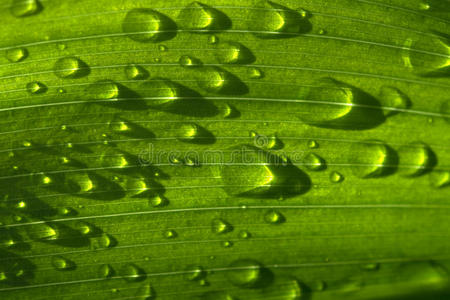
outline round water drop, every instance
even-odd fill
[[[209,35],[208,39],[208,43],[211,44],[217,44],[219,41],[219,37],[218,39],[217,35],[211,34],[213,35]]]
[[[44,93],[47,89],[47,88],[43,83],[35,81],[36,82],[31,82],[26,85],[26,87],[27,91],[31,94],[40,94]]]
[[[262,71],[258,68],[254,67],[252,67],[248,69],[248,74],[249,78],[254,79],[260,79],[264,77],[264,75]]]
[[[164,52],[166,52],[168,49],[168,47],[164,45],[159,45],[158,47],[159,51]]]
[[[217,58],[220,63],[225,64],[244,64],[251,63],[254,59],[253,55],[248,48],[241,44],[242,43],[228,41],[230,42],[224,42],[220,43],[215,52]]]
[[[430,177],[430,185],[436,188],[441,188],[446,187],[450,185],[450,172],[448,171],[437,170],[430,173],[429,179]]]
[[[70,270],[74,268],[75,266],[74,262],[71,261],[61,256],[54,256],[52,259],[52,266],[57,270],[61,271]]]
[[[80,221],[75,224],[75,229],[79,231],[82,235],[87,235],[92,234],[94,229],[92,225],[88,223],[83,221]]]
[[[356,176],[362,178],[372,178],[386,175],[392,172],[396,166],[396,161],[397,159],[394,152],[386,145],[382,142],[378,141],[365,141],[367,142],[355,143],[352,144],[347,163],[351,166],[352,173]]]
[[[340,173],[336,171],[332,171],[334,172],[331,172],[330,177],[330,181],[333,183],[339,183],[343,181],[344,180],[344,176]]]
[[[149,201],[150,205],[154,207],[161,207],[167,205],[168,202],[166,198],[160,195],[155,195],[151,197]]]
[[[154,299],[155,295],[155,293],[152,286],[149,284],[145,284],[139,288],[138,289],[135,295],[137,297],[133,297],[134,299],[143,300],[149,300]]]
[[[234,285],[245,288],[251,288],[257,285],[262,278],[262,272],[263,272],[261,264],[254,260],[248,259],[241,259],[233,262],[229,265],[230,270],[226,272],[226,276],[230,282]]]
[[[146,276],[144,272],[144,271],[134,264],[131,263],[126,265],[121,268],[120,273],[120,274],[126,281],[131,282],[135,282],[139,281],[144,280]]]
[[[14,48],[6,51],[6,58],[12,63],[23,61],[28,56],[28,52],[27,49],[23,48]]]
[[[262,292],[264,299],[295,300],[299,300],[303,298],[304,292],[302,284],[295,278],[290,276],[277,276],[274,281],[271,285],[264,288]]]
[[[174,82],[161,78],[155,78],[149,81],[143,82],[140,88],[140,92],[144,97],[148,106],[156,108],[173,104],[180,100],[180,88]]]
[[[177,138],[182,141],[191,141],[199,137],[199,133],[200,129],[199,126],[193,123],[184,123],[186,124],[182,124],[179,129],[179,134]]]
[[[380,266],[379,263],[367,263],[369,264],[362,265],[361,268],[366,271],[374,271],[378,270]]]
[[[145,8],[137,8],[129,11],[126,16],[122,24],[122,30],[133,40],[140,42],[158,42],[172,38],[176,33],[176,26],[170,18],[154,10]]]
[[[220,218],[216,218],[212,220],[211,224],[212,228],[212,232],[218,234],[222,234],[227,233],[233,230],[233,227],[229,223],[224,220]]]
[[[163,234],[164,237],[168,239],[172,239],[177,237],[177,233],[173,230],[166,230]]]
[[[274,210],[268,210],[264,215],[264,221],[270,224],[280,224],[284,222],[285,220],[284,216],[279,212]]]
[[[320,292],[325,290],[326,288],[326,283],[324,281],[320,280],[315,280],[310,286],[313,291]]]
[[[222,247],[227,248],[229,248],[233,246],[233,242],[229,241],[222,241],[221,243]]]
[[[207,5],[201,3],[197,1],[194,1],[182,9],[177,19],[179,24],[182,29],[197,32],[207,32],[226,29],[230,26],[230,21],[224,14],[217,10]]]
[[[308,30],[308,24],[299,13],[284,6],[275,3],[271,1],[261,1],[262,5],[251,9],[250,12],[248,27],[250,32],[261,38],[275,38],[292,37]]]
[[[149,75],[147,70],[141,66],[132,64],[125,67],[125,72],[127,79],[132,80],[141,80],[146,79]]]
[[[108,80],[102,80],[94,83],[89,86],[87,90],[89,95],[89,99],[92,100],[109,100],[113,101],[118,99],[119,97],[120,92],[119,87],[114,81]]]
[[[41,6],[38,0],[13,0],[11,5],[10,10],[13,15],[17,17],[24,17],[29,16],[35,14],[39,12],[41,8]]]
[[[187,280],[194,281],[203,279],[206,275],[206,273],[204,269],[200,266],[192,265],[193,266],[188,266],[188,268],[186,270],[186,276],[185,276]]]
[[[403,60],[406,67],[407,67],[412,71],[422,76],[448,76],[450,65],[450,45],[447,39],[438,35],[432,37],[428,36],[424,36],[419,40],[407,39],[404,44]]]
[[[314,171],[320,171],[326,169],[326,165],[325,160],[316,154],[314,153],[310,153],[304,157],[303,162],[303,163],[307,169]]]
[[[425,144],[421,142],[414,142],[407,145],[401,147],[398,152],[399,152],[400,163],[399,166],[399,173],[404,176],[410,177],[419,176],[430,170],[435,164],[435,159],[434,154],[430,148]]]
[[[319,145],[317,141],[313,140],[309,140],[307,143],[308,148],[314,149],[319,148]]]
[[[62,78],[77,78],[82,77],[88,74],[88,67],[79,58],[72,56],[68,56],[70,57],[66,57],[58,59],[54,66],[54,72],[57,77]]]
[[[113,276],[115,272],[111,265],[107,264],[103,264],[105,265],[101,265],[99,269],[100,276],[104,278],[108,278]]]
[[[179,64],[183,67],[190,68],[194,67],[198,67],[202,65],[201,61],[191,56],[187,55],[184,55],[179,58]]]
[[[380,102],[383,108],[383,112],[385,116],[390,116],[395,114],[410,107],[410,100],[406,95],[396,88],[388,86],[382,86],[380,93]]]
[[[51,224],[45,223],[38,223],[26,227],[26,230],[28,235],[32,240],[51,241],[57,240],[59,237],[59,233],[56,227],[49,225]]]
[[[247,239],[251,237],[250,231],[249,233],[247,230],[241,230],[238,235],[239,237],[239,238],[243,239]]]

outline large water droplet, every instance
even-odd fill
[[[89,67],[82,61],[78,58],[73,56],[68,56],[70,57],[66,57],[58,59],[54,66],[54,72],[57,77],[64,78],[79,78],[85,76],[89,74]]]
[[[385,116],[390,116],[395,114],[410,107],[411,105],[409,98],[406,95],[396,88],[388,86],[382,86],[380,93],[380,102],[383,108],[383,112]]]
[[[158,108],[169,106],[175,103],[180,100],[181,94],[180,87],[172,81],[161,78],[156,78],[145,82],[140,86],[141,95],[145,95],[145,100],[149,107]]]
[[[347,163],[351,165],[352,173],[356,176],[362,178],[370,178],[383,176],[391,174],[397,168],[398,159],[394,151],[388,146],[382,142],[378,141],[364,141],[366,142],[354,143],[352,144],[348,155],[349,155]]]
[[[218,10],[197,1],[194,1],[185,7],[180,13],[177,19],[180,26],[183,30],[187,30],[197,32],[208,32],[221,30],[225,30],[231,26],[231,22],[228,17]]]
[[[437,188],[441,188],[446,187],[450,185],[450,172],[448,171],[436,170],[431,173],[430,174],[430,183],[433,187]]]
[[[129,11],[126,16],[122,24],[122,30],[132,39],[139,42],[154,42],[154,43],[173,38],[176,34],[176,25],[170,18],[154,10],[145,8],[137,8]]]
[[[121,268],[120,273],[120,274],[126,281],[131,282],[135,282],[145,280],[146,276],[145,272],[140,268],[134,264],[130,263],[131,264],[127,264]]]
[[[253,62],[255,58],[249,49],[240,43],[236,42],[228,41],[230,42],[223,42],[219,44],[216,50],[216,56],[219,62],[225,64],[249,64]]]
[[[12,63],[23,61],[28,56],[28,52],[26,48],[14,48],[6,51],[6,58]]]
[[[271,1],[260,1],[258,7],[251,8],[248,24],[249,29],[252,33],[261,38],[280,38],[293,37],[301,33],[308,32],[311,28],[310,23],[299,13],[284,6],[275,3]]]
[[[13,15],[17,17],[23,17],[32,15],[38,13],[41,9],[41,5],[38,0],[13,0],[12,4],[11,5],[10,10]]]
[[[114,270],[111,265],[107,264],[105,264],[100,266],[99,271],[101,277],[108,278],[114,275]]]
[[[313,171],[320,171],[326,169],[326,165],[325,160],[316,154],[314,153],[309,153],[309,154],[305,156],[303,160],[303,165],[304,163],[305,167]]]
[[[131,80],[142,80],[148,78],[149,74],[147,70],[141,66],[132,64],[126,67],[125,68],[125,73],[128,79]]]
[[[216,219],[213,219],[211,224],[213,233],[220,234],[228,233],[229,232],[233,230],[233,226],[224,220],[219,218],[214,218]]]
[[[120,91],[119,87],[114,81],[110,80],[100,80],[90,85],[87,90],[89,97],[90,100],[111,100],[113,101],[118,99],[119,97]]]
[[[257,285],[261,280],[263,276],[263,268],[261,264],[254,260],[248,259],[241,259],[233,262],[229,265],[230,270],[226,272],[226,276],[230,282],[234,285],[241,287],[247,288],[251,288]]]
[[[400,164],[399,169],[399,173],[404,176],[411,177],[415,176],[419,176],[425,173],[433,168],[436,162],[435,156],[431,149],[425,144],[421,142],[414,142],[407,145],[403,146],[399,149]]]
[[[36,82],[31,82],[26,85],[26,87],[27,91],[31,94],[41,94],[47,91],[47,88],[43,83],[35,81]]]

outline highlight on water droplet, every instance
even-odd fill
[[[7,58],[9,62],[14,63],[22,61],[28,57],[28,51],[26,48],[20,47],[18,48],[14,48],[6,50],[6,58]]]
[[[33,94],[41,94],[46,92],[47,90],[47,88],[43,83],[36,81],[32,82],[31,82],[26,85],[26,90],[27,88],[28,93]]]
[[[76,57],[72,56],[67,56],[69,57],[64,57],[57,60],[54,66],[54,72],[57,77],[62,78],[79,78],[88,75],[90,71],[88,66],[83,61]]]
[[[197,1],[194,1],[182,9],[177,19],[181,29],[195,32],[200,33],[215,31],[219,31],[227,29],[231,26],[231,22],[229,18],[219,10]]]
[[[13,15],[17,17],[24,17],[36,14],[37,13],[43,8],[38,0],[13,0],[11,6],[10,5],[10,10]]]
[[[326,169],[326,165],[325,160],[318,155],[314,153],[308,153],[303,159],[303,163],[307,169],[314,171],[320,171]]]
[[[194,57],[187,55],[182,55],[179,59],[179,64],[183,67],[187,68],[200,67],[202,64],[202,62],[198,59]]]
[[[120,270],[120,276],[124,279],[129,282],[136,282],[145,280],[146,276],[145,271],[140,268],[136,265],[132,263],[131,263],[124,265]]]
[[[380,97],[379,99],[382,106],[383,112],[385,116],[391,116],[411,107],[411,103],[409,99],[406,95],[396,88],[389,86],[383,86],[380,91]]]
[[[75,267],[75,263],[72,261],[68,259],[58,255],[59,256],[53,256],[51,262],[53,267],[57,270],[62,271],[73,270]]]
[[[100,276],[104,278],[109,278],[113,276],[115,272],[112,266],[108,264],[104,264],[100,266],[99,271]]]
[[[122,30],[130,39],[140,42],[152,42],[154,43],[159,42],[173,38],[176,34],[177,30],[176,24],[167,16],[157,11],[146,8],[136,8],[129,11],[126,15],[122,25]]]
[[[214,218],[211,223],[212,231],[213,233],[218,234],[224,234],[232,231],[233,230],[233,226],[224,220],[220,218]]]
[[[143,67],[138,65],[133,64],[125,67],[125,72],[127,79],[132,80],[141,80],[145,79],[149,77],[149,74],[147,70]]]
[[[248,70],[248,75],[250,79],[260,79],[264,77],[264,74],[262,70],[256,67],[250,67]]]
[[[219,62],[223,64],[249,64],[255,61],[255,58],[251,51],[241,43],[231,41],[221,42],[214,51]]]
[[[431,170],[435,166],[436,162],[436,158],[434,153],[429,146],[424,143],[420,142],[413,142],[399,148],[398,152],[400,161],[399,162],[399,172],[402,176],[411,177],[419,176],[424,174]]]
[[[163,236],[168,239],[172,239],[177,237],[179,235],[176,232],[176,231],[170,229],[165,231],[164,230]]]
[[[339,183],[343,181],[344,180],[344,176],[340,173],[336,171],[332,171],[334,172],[331,172],[330,177],[330,181],[333,183]]]
[[[285,217],[279,212],[275,210],[268,210],[264,215],[264,220],[266,223],[273,224],[280,224],[285,222]]]
[[[225,274],[228,280],[234,285],[245,288],[251,288],[257,286],[259,282],[263,279],[263,269],[262,265],[258,262],[254,260],[250,259],[240,259],[232,262],[229,266],[229,270]]]
[[[363,178],[371,178],[384,176],[392,174],[396,170],[398,162],[397,156],[394,150],[387,145],[380,141],[374,140],[367,141],[352,143],[348,152],[348,156],[345,163],[350,165],[353,174],[358,177]]]

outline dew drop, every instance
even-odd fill
[[[79,78],[87,75],[89,72],[88,66],[77,57],[70,56],[58,59],[54,66],[54,72],[57,77],[62,78]]]
[[[149,74],[147,70],[143,67],[138,65],[133,64],[125,67],[125,74],[128,80],[142,80],[148,78]]]
[[[201,3],[197,1],[194,1],[182,9],[178,17],[178,22],[182,29],[197,32],[208,32],[227,29],[230,25],[230,21],[224,14],[217,10],[207,5]]]
[[[28,54],[28,53],[27,49],[23,48],[14,48],[6,51],[6,58],[7,58],[9,62],[14,63],[22,61],[27,58]]]
[[[232,225],[225,221],[225,220],[218,218],[216,218],[212,220],[211,224],[212,228],[212,232],[216,234],[222,234],[227,233],[232,231],[233,229]]]
[[[100,266],[99,271],[101,277],[106,278],[112,277],[114,274],[115,273],[114,270],[111,265],[107,264],[104,264]]]
[[[59,208],[58,209],[58,214],[64,216],[73,216],[77,214],[77,213],[73,208],[69,207],[61,207]]]
[[[188,268],[186,270],[186,279],[190,281],[195,281],[203,279],[206,275],[206,273],[204,269],[200,266],[196,265],[191,265],[193,266],[188,266]]]
[[[219,38],[216,35],[212,34],[210,35],[209,35],[208,39],[208,43],[211,44],[217,44],[219,42]]]
[[[229,42],[224,42],[220,43],[215,52],[217,58],[220,63],[225,64],[246,64],[250,63],[254,61],[254,57],[250,50],[246,47],[240,43],[228,41]]]
[[[149,202],[151,206],[155,207],[159,207],[166,206],[168,202],[168,200],[164,197],[160,195],[155,195],[151,197],[150,196]]]
[[[410,100],[406,95],[396,88],[388,86],[382,86],[380,93],[380,102],[383,107],[383,112],[386,116],[390,116],[395,114],[402,110],[404,110],[410,107]]]
[[[239,238],[243,239],[247,239],[251,237],[250,231],[249,233],[247,230],[241,230],[238,235],[239,237]]]
[[[201,61],[191,56],[187,55],[184,55],[179,58],[179,64],[183,67],[189,68],[198,67],[202,65]]]
[[[236,118],[240,116],[240,112],[233,106],[225,103],[226,104],[222,104],[219,106],[219,110],[221,111],[223,118],[229,119]]]
[[[159,45],[158,48],[160,52],[164,52],[168,51],[168,47],[164,45]]]
[[[374,271],[378,270],[380,266],[379,263],[367,263],[369,264],[365,264],[361,266],[362,269],[366,271]]]
[[[130,263],[122,267],[120,271],[120,274],[122,278],[129,282],[135,282],[139,281],[144,280],[146,276],[144,272],[144,271],[134,264]]]
[[[331,171],[330,177],[330,181],[333,183],[339,183],[343,181],[344,180],[344,176],[338,172],[337,171],[333,171],[332,173]]]
[[[226,272],[226,276],[230,282],[234,285],[241,287],[247,288],[251,288],[258,284],[262,277],[262,272],[263,272],[261,264],[254,260],[248,259],[241,259],[233,262],[229,265],[230,271]]]
[[[356,176],[362,178],[373,178],[387,175],[394,171],[397,164],[397,158],[394,151],[384,143],[379,141],[374,140],[372,141],[367,141],[359,143],[352,143],[351,149],[347,163],[351,165],[352,173]]]
[[[273,224],[280,224],[284,222],[285,220],[284,216],[279,212],[274,210],[268,210],[264,215],[264,219],[266,223]]]
[[[88,223],[83,221],[80,221],[75,224],[75,229],[79,231],[84,236],[92,234],[94,229],[93,229],[92,225]]]
[[[32,15],[37,13],[40,11],[41,7],[40,3],[36,0],[13,0],[10,10],[13,15],[17,17],[24,17]]]
[[[119,97],[120,92],[119,87],[114,81],[108,80],[102,80],[96,82],[92,84],[88,87],[87,91],[89,95],[89,99],[96,100],[109,100],[113,101],[118,99]]]
[[[199,87],[206,92],[213,93],[227,93],[232,90],[233,85],[235,81],[232,77],[232,75],[224,70],[217,67],[204,67],[195,74],[195,78]]]
[[[435,188],[441,188],[446,187],[450,185],[450,172],[448,171],[447,171],[436,170],[431,173],[430,174],[430,184]]]
[[[310,153],[304,157],[303,162],[303,163],[307,169],[314,171],[320,171],[326,169],[326,165],[325,160],[316,154],[314,153]]]
[[[57,270],[61,271],[70,270],[74,268],[75,266],[74,262],[71,261],[61,256],[54,256],[52,259],[52,266]]]
[[[122,25],[122,30],[130,39],[140,42],[152,42],[154,43],[170,39],[176,35],[176,26],[172,20],[166,16],[154,10],[145,8],[137,8],[131,10],[127,13]]]
[[[178,139],[182,141],[186,141],[188,142],[193,140],[199,137],[199,133],[200,129],[199,126],[193,123],[186,123],[180,125]]]
[[[421,142],[414,142],[407,145],[401,147],[398,152],[399,152],[400,163],[399,166],[399,173],[404,176],[409,177],[419,176],[427,172],[433,167],[435,163],[435,159],[434,154],[430,148],[425,144]]]
[[[168,239],[172,239],[177,237],[177,233],[173,230],[166,230],[163,234],[164,237]]]
[[[141,90],[144,96],[149,107],[155,108],[159,108],[173,104],[180,100],[180,90],[178,86],[174,82],[161,78],[155,78],[152,80],[144,82],[141,86]]]
[[[221,246],[225,248],[229,248],[233,246],[233,242],[229,241],[222,241],[221,244]]]
[[[309,140],[307,143],[308,148],[313,149],[319,148],[319,145],[317,141],[313,140]]]
[[[248,69],[248,75],[250,79],[260,79],[264,77],[264,75],[262,71],[258,68],[254,67],[252,67]]]
[[[303,286],[297,279],[290,276],[277,276],[274,281],[270,286],[263,288],[262,292],[264,299],[269,299],[290,300],[299,300],[303,298],[304,294]]]
[[[138,289],[134,298],[140,300],[149,300],[154,299],[155,295],[155,293],[152,286],[150,284],[146,284],[138,288]]]
[[[49,241],[53,241],[59,238],[59,233],[57,229],[47,223],[38,223],[26,227],[26,230],[29,237],[33,240]]]
[[[43,83],[35,81],[36,82],[31,82],[26,85],[26,87],[27,91],[31,94],[41,94],[45,92],[46,92],[47,88]]]

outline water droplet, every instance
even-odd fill
[[[141,86],[141,90],[146,100],[147,105],[154,108],[159,108],[172,105],[178,101],[181,101],[180,96],[180,89],[178,85],[171,81],[161,78],[155,78],[152,80],[143,82]]]
[[[217,10],[207,5],[201,3],[197,1],[194,1],[182,9],[178,17],[178,22],[182,29],[197,32],[208,32],[218,30],[223,30],[229,27],[231,22],[224,14]]]
[[[219,42],[219,38],[216,35],[212,34],[210,35],[209,35],[208,39],[208,43],[211,44],[217,44]]]
[[[333,171],[332,173],[331,171],[330,177],[330,181],[334,183],[339,183],[343,181],[344,180],[344,176],[338,172],[337,171]]]
[[[390,116],[395,114],[402,110],[404,110],[410,107],[410,100],[406,95],[396,88],[388,86],[382,86],[380,93],[380,101],[383,108],[383,112],[386,116]]]
[[[52,259],[52,266],[57,270],[63,271],[66,270],[70,270],[74,268],[75,268],[75,263],[61,256],[54,256]]]
[[[62,94],[66,93],[65,89],[61,88],[60,88],[56,91],[60,94]]]
[[[326,30],[322,29],[319,29],[318,34],[321,35],[325,35],[326,34]]]
[[[120,92],[119,87],[114,81],[108,80],[102,80],[96,82],[92,84],[88,87],[87,91],[89,95],[89,99],[94,100],[109,100],[113,101],[118,99],[119,97]]]
[[[250,11],[249,22],[248,26],[250,31],[260,38],[276,38],[291,37],[308,30],[308,24],[299,13],[284,6],[275,3],[271,1],[261,1],[261,5],[255,8]]]
[[[407,145],[401,147],[398,152],[399,152],[400,163],[399,168],[399,173],[404,176],[410,177],[419,176],[427,172],[433,167],[435,163],[435,159],[434,154],[430,148],[426,144],[419,142],[414,142]]]
[[[375,141],[368,141],[357,143],[353,143],[349,152],[348,164],[350,164],[352,172],[355,176],[362,178],[371,178],[384,176],[393,172],[397,164],[397,158],[394,151],[392,149],[382,142],[374,140]]]
[[[179,64],[183,67],[190,68],[194,67],[198,67],[202,65],[201,61],[191,56],[187,55],[184,55],[179,58]]]
[[[418,6],[419,10],[421,10],[426,11],[430,9],[430,4],[429,4],[425,2],[420,2]]]
[[[14,48],[6,51],[6,58],[12,63],[23,61],[28,56],[28,52],[27,49],[23,48]]]
[[[139,42],[152,42],[154,43],[170,39],[176,35],[176,26],[172,20],[166,16],[154,10],[145,8],[135,8],[128,12],[122,24],[122,29],[124,33],[128,34],[128,37]]]
[[[238,235],[239,237],[239,238],[243,239],[247,239],[251,237],[251,235],[248,231],[244,230],[241,230]]]
[[[218,234],[222,234],[227,233],[232,231],[233,229],[232,225],[225,221],[225,220],[218,218],[216,218],[212,220],[211,224],[212,228],[212,232]]]
[[[145,284],[138,289],[136,293],[136,297],[132,297],[140,300],[149,300],[154,299],[155,295],[155,293],[151,285],[149,284]]]
[[[312,290],[318,292],[324,291],[326,288],[326,283],[324,281],[320,280],[317,280],[313,282],[310,287],[311,287]]]
[[[369,264],[362,265],[361,268],[366,271],[374,271],[378,270],[380,266],[379,263],[367,263]]]
[[[63,43],[58,43],[57,46],[58,49],[61,50],[61,51],[66,49],[67,47],[67,45]]]
[[[77,214],[77,213],[73,208],[69,207],[61,207],[59,208],[58,209],[58,214],[64,216],[73,216]]]
[[[445,38],[437,34],[434,36],[424,36],[420,39],[415,41],[411,39],[407,39],[404,44],[403,60],[406,67],[412,71],[422,76],[448,76],[450,65],[450,46],[448,40]]]
[[[114,270],[111,265],[107,264],[103,264],[105,265],[101,265],[99,269],[100,276],[106,278],[112,277],[114,274],[115,273]]]
[[[232,262],[229,267],[230,269],[227,273],[226,271],[226,276],[230,282],[234,285],[241,287],[248,288],[255,287],[262,278],[262,265],[255,260],[247,259],[242,259]]]
[[[164,237],[168,239],[172,239],[177,237],[177,233],[173,230],[166,230],[163,234]]]
[[[168,49],[168,47],[164,45],[159,45],[158,47],[159,51],[164,52],[166,52]]]
[[[192,265],[193,266],[188,266],[188,268],[186,270],[186,279],[192,281],[200,280],[204,278],[206,275],[206,273],[204,269],[200,266]]]
[[[83,221],[80,221],[75,224],[75,229],[79,231],[81,234],[86,236],[87,235],[92,234],[94,229],[91,224],[88,223]]]
[[[232,119],[232,118],[236,118],[240,116],[240,112],[233,106],[225,103],[226,104],[220,104],[219,106],[219,110],[221,111],[223,118]]]
[[[221,246],[225,248],[229,248],[233,246],[233,242],[229,241],[222,241],[221,244]]]
[[[92,238],[91,248],[94,249],[102,249],[111,248],[115,246],[116,245],[116,241],[115,240],[111,235],[104,233],[100,235],[100,236],[93,239]]]
[[[33,240],[51,241],[55,240],[59,238],[59,233],[57,229],[53,226],[47,223],[38,223],[26,227],[26,230],[29,237]]]
[[[225,64],[246,64],[254,62],[254,57],[250,50],[246,47],[240,43],[236,42],[229,41],[220,43],[215,52],[217,58],[220,63]]]
[[[267,223],[272,224],[280,224],[284,222],[285,220],[284,216],[279,212],[274,210],[268,210],[264,215],[264,219]]]
[[[136,65],[132,64],[134,65],[129,65],[126,67],[125,68],[125,72],[127,79],[132,80],[142,80],[148,78],[149,74],[147,70],[143,67],[138,65]]]
[[[166,206],[168,204],[168,200],[164,197],[160,195],[153,195],[149,200],[150,205],[154,207],[159,207]]]
[[[13,0],[12,4],[11,5],[10,10],[13,15],[17,17],[23,17],[32,15],[37,13],[40,11],[41,7],[40,3],[36,0]]]
[[[200,131],[201,131],[199,126],[193,123],[184,123],[186,124],[181,124],[179,130],[179,134],[177,138],[182,141],[188,142],[192,141],[200,136]]]
[[[309,140],[307,143],[308,148],[314,149],[319,148],[319,143],[318,145],[317,141],[313,140]]]
[[[266,150],[277,150],[283,148],[283,144],[282,141],[275,136],[268,136],[260,135],[255,132],[254,135],[250,136],[254,138],[254,143],[256,147]]]
[[[47,89],[47,88],[43,83],[35,81],[36,82],[31,82],[26,85],[26,87],[27,91],[31,94],[40,94],[44,93]]]
[[[295,278],[290,276],[276,276],[274,281],[271,285],[264,288],[262,292],[264,299],[295,300],[299,300],[303,298],[304,294],[303,287],[301,283]]]
[[[314,153],[310,153],[304,157],[303,162],[303,163],[307,169],[314,171],[320,171],[326,169],[326,165],[325,160],[316,154]]]
[[[433,187],[437,188],[441,188],[446,187],[450,185],[450,172],[448,171],[447,171],[436,170],[431,173],[430,174],[430,182]]]
[[[252,67],[248,69],[248,74],[249,78],[254,79],[260,79],[264,77],[264,75],[262,71],[258,68],[254,67]]]
[[[146,275],[144,271],[134,264],[131,263],[126,265],[121,268],[120,273],[121,277],[125,279],[126,281],[130,282],[134,282],[141,281],[145,279]]]
[[[89,72],[88,66],[77,57],[70,56],[58,59],[54,66],[54,72],[57,77],[62,78],[79,78],[84,76],[88,74]]]

